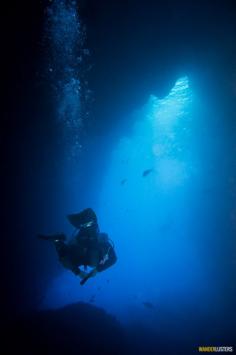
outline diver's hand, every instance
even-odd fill
[[[76,267],[77,268],[73,268],[72,270],[75,275],[78,276],[83,279],[87,277],[88,275],[89,274],[85,272]]]
[[[80,282],[81,285],[84,285],[87,281],[89,278],[93,277],[97,274],[97,270],[96,268],[92,270],[92,271],[88,273],[86,277],[83,278]]]
[[[88,275],[89,274],[81,270],[79,270],[78,276],[82,279],[86,278]]]
[[[96,276],[97,272],[98,272],[96,268],[95,268],[89,273],[89,277],[93,277]]]

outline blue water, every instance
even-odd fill
[[[89,52],[84,43],[84,35],[80,22],[77,2],[58,0],[49,7],[46,32],[51,42],[51,53],[47,68],[56,94],[54,98],[56,115],[63,129],[61,134],[68,137],[63,154],[64,164],[61,174],[65,199],[61,198],[58,208],[53,214],[55,228],[62,229],[70,235],[73,231],[65,217],[67,213],[76,212],[90,206],[96,211],[101,231],[106,231],[114,242],[118,260],[114,266],[90,280],[82,288],[75,276],[58,264],[58,277],[51,277],[50,286],[43,290],[44,298],[38,308],[56,308],[78,301],[90,302],[91,298],[95,294],[94,305],[101,307],[125,324],[139,323],[159,329],[170,313],[179,318],[195,312],[206,317],[226,309],[229,289],[225,287],[224,279],[233,262],[233,256],[227,247],[223,251],[225,234],[232,235],[234,226],[231,188],[236,178],[224,168],[229,162],[224,141],[224,131],[219,121],[206,120],[213,114],[218,115],[200,92],[196,73],[185,73],[177,78],[174,85],[166,97],[158,98],[151,92],[145,105],[141,105],[133,112],[126,113],[131,128],[111,144],[104,139],[103,145],[107,147],[106,162],[98,180],[94,178],[92,186],[81,180],[81,171],[85,167],[73,163],[73,158],[78,158],[83,150],[80,138],[83,129],[84,117],[81,112],[81,99],[90,93],[88,87],[85,94],[81,85],[82,68],[81,63]],[[47,247],[51,249],[47,256],[58,262],[52,246]],[[102,161],[99,151],[93,154],[94,161]],[[145,307],[144,302],[152,302],[153,310]]]

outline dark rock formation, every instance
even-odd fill
[[[14,354],[17,350],[17,353],[26,355],[43,354],[70,355],[79,354],[83,355],[102,354],[122,354],[124,345],[124,336],[123,331],[117,320],[101,309],[85,303],[78,303],[59,309],[36,312],[20,317],[11,324],[8,325],[3,344],[5,353],[10,354]]]

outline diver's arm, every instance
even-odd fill
[[[86,275],[88,276],[83,277],[83,278],[80,282],[81,285],[84,285],[87,281],[90,278],[96,276],[97,272],[101,272],[113,265],[117,260],[117,258],[114,249],[110,246],[106,255],[107,255],[107,258],[105,262],[101,261],[98,265],[98,266],[94,268],[91,272]]]
[[[107,260],[105,262],[101,261],[96,268],[97,271],[100,272],[101,272],[112,266],[112,265],[116,263],[117,259],[117,257],[115,253],[114,248],[110,246],[109,250],[107,254]]]
[[[87,277],[88,273],[84,272],[85,271],[79,270],[81,269],[77,267],[73,267],[71,270],[75,275],[80,277],[83,278]]]
[[[80,285],[84,285],[87,281],[89,278],[96,276],[97,272],[97,268],[95,268],[84,277],[82,279],[80,282]]]

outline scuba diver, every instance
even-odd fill
[[[95,276],[97,272],[101,272],[113,265],[117,260],[117,259],[114,249],[114,245],[106,233],[100,233],[95,212],[90,207],[77,214],[71,214],[67,216],[68,220],[76,229],[72,240],[65,244],[66,237],[63,233],[51,235],[46,235],[38,234],[38,238],[44,240],[52,241],[55,247],[59,257],[59,260],[65,268],[71,270],[74,274],[79,276],[82,279],[80,283],[82,285],[91,277]],[[86,270],[88,266],[93,268],[92,271],[88,272],[81,270],[80,266],[84,266],[84,270]]]

